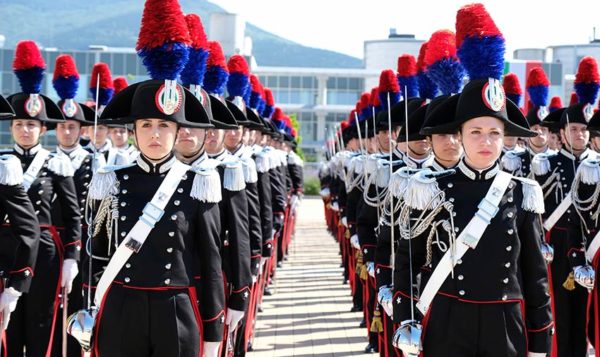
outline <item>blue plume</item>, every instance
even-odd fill
[[[469,76],[470,80],[493,78],[500,80],[504,71],[504,64],[505,42],[504,38],[500,36],[479,37],[469,36],[464,39],[462,46],[457,49],[457,54],[463,67],[465,68]]]
[[[512,102],[518,106],[520,105],[521,95],[519,94],[512,94],[506,93],[506,97],[512,101]]]
[[[167,43],[155,48],[139,50],[138,55],[143,58],[143,63],[148,71],[151,78],[155,80],[176,80],[188,61],[189,55],[189,48],[186,44],[180,43]]]
[[[208,68],[205,75],[203,88],[208,92],[214,94],[219,95],[223,95],[229,77],[229,73],[223,68],[219,66],[213,66]]]
[[[243,97],[250,86],[249,78],[247,75],[237,72],[235,73],[231,73],[227,82],[227,91],[230,97],[234,97],[238,96]]]
[[[579,103],[595,104],[600,87],[600,83],[592,82],[588,83],[582,82],[584,83],[575,83],[574,86],[575,91],[579,99]]]
[[[186,65],[181,73],[181,80],[182,84],[186,86],[193,85],[202,85],[204,78],[206,70],[206,62],[209,54],[207,50],[203,48],[195,49],[191,48],[189,52],[189,57],[188,61]]]
[[[547,86],[540,85],[542,86],[531,86],[527,88],[531,102],[536,106],[548,106],[549,87]]]
[[[443,95],[447,95],[459,93],[462,88],[462,82],[465,75],[464,69],[460,62],[451,58],[447,57],[437,61],[428,67],[428,71],[427,74],[438,86]]]
[[[251,91],[250,96],[249,102],[249,106],[254,109],[258,109],[261,101],[260,93],[253,91]]]
[[[44,72],[44,68],[38,67],[33,67],[28,69],[22,70],[13,70],[18,79],[22,90],[22,92],[30,94],[34,93],[35,94],[40,93],[41,89]]]
[[[265,107],[262,113],[262,116],[265,118],[271,118],[272,115],[274,111],[274,107],[269,105],[265,104]]]
[[[398,82],[401,92],[407,91],[408,92],[403,94],[406,99],[416,97],[419,95],[419,91],[418,84],[416,76],[397,76]]]
[[[53,80],[53,86],[60,98],[64,100],[69,99],[75,98],[78,88],[79,82],[79,78],[75,76],[62,77],[62,76]]]
[[[436,97],[438,92],[438,87],[425,72],[419,72],[417,75],[418,84],[419,88],[419,93],[421,98],[432,99]]]
[[[245,92],[244,91],[243,99],[247,106],[249,102],[250,103],[251,94],[252,92],[251,87],[252,86],[248,85]]]
[[[388,109],[387,104],[387,97],[388,93],[389,93],[390,97],[390,106],[392,106],[398,102],[399,102],[400,98],[400,93],[396,92],[383,92],[379,92],[379,96],[382,109],[382,110],[386,110]]]
[[[266,105],[266,102],[259,97],[259,101],[257,106],[256,109],[258,113],[263,113],[264,110]]]
[[[98,91],[98,98],[95,98],[96,94],[96,89],[97,88],[93,87],[89,89],[94,99],[100,106],[104,106],[108,104],[112,98],[114,93],[114,89],[112,88],[100,88]]]

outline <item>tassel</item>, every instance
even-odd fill
[[[538,182],[534,180],[523,178],[518,178],[514,177],[514,179],[522,182],[523,197],[522,206],[523,209],[534,213],[542,214],[545,212],[544,199],[543,192]]]
[[[74,170],[69,157],[61,152],[59,152],[51,158],[48,162],[48,169],[52,172],[60,176],[67,177],[72,177],[74,174]]]
[[[373,173],[377,172],[378,166],[378,159],[372,155],[368,156],[365,161],[366,172],[370,174]]]
[[[89,186],[88,195],[89,198],[95,200],[101,200],[105,198],[110,195],[116,195],[118,192],[118,182],[116,174],[114,168],[102,168],[97,171],[93,176]]]
[[[411,169],[405,166],[401,168],[392,174],[389,184],[389,191],[393,194],[395,198],[399,199],[403,196],[406,190],[411,174]]]
[[[379,188],[387,187],[390,181],[390,171],[389,166],[379,163],[377,171],[377,176],[376,183]]]
[[[195,174],[190,194],[191,197],[200,201],[203,202],[217,203],[221,201],[222,197],[221,192],[221,186],[220,177],[217,170],[213,169],[205,169],[198,167],[192,167]]]
[[[116,149],[117,151],[115,155],[114,164],[115,165],[126,165],[131,163],[132,161],[130,157],[126,151],[118,149]]]
[[[371,324],[370,328],[370,332],[375,333],[382,333],[383,331],[383,327],[381,315],[380,311],[377,308],[374,312],[374,315]]]
[[[257,172],[264,173],[268,172],[269,170],[269,160],[265,157],[263,153],[261,153],[256,155],[255,164],[256,162],[256,168]]]
[[[360,279],[365,281],[367,280],[369,275],[368,274],[368,270],[366,266],[366,265],[362,264],[360,268],[360,273],[359,275]]]
[[[573,272],[570,272],[567,278],[563,284],[563,286],[566,290],[571,291],[575,289],[575,285],[574,274]]]
[[[21,163],[17,157],[13,155],[2,155],[0,158],[0,184],[7,185],[11,186],[21,184],[23,183],[23,173]]]
[[[582,183],[589,185],[594,185],[600,182],[600,161],[597,159],[588,159],[583,160],[577,170],[576,178],[580,179]]]
[[[223,164],[225,165],[223,183],[223,187],[229,191],[240,191],[245,188],[245,184],[244,175],[241,163],[237,162],[227,162]]]
[[[252,159],[248,158],[241,159],[244,174],[244,178],[246,183],[255,183],[258,181],[256,165],[254,161]]]
[[[532,171],[536,176],[540,176],[545,175],[549,172],[550,172],[550,168],[549,155],[545,153],[541,153],[537,154],[533,157],[531,167],[532,167]]]
[[[424,169],[411,176],[404,194],[404,200],[409,207],[419,210],[424,210],[428,207],[435,207],[442,202],[442,197],[439,195],[440,191],[437,182],[434,178],[429,178],[425,176],[432,173],[432,171],[428,169]]]
[[[365,160],[364,156],[359,156],[353,159],[354,163],[354,173],[358,175],[362,174],[364,169]]]
[[[517,152],[516,152],[512,150],[506,153],[502,158],[500,164],[503,170],[510,173],[516,171],[520,169],[522,165],[522,161],[520,156],[519,156]]]

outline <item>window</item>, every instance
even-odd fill
[[[301,77],[296,76],[292,76],[291,79],[291,88],[301,88]]]
[[[2,68],[0,68],[4,71],[11,72],[12,70],[12,63],[14,55],[14,50],[8,49],[6,50],[2,50],[3,55],[2,58]]]

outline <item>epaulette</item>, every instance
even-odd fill
[[[4,154],[0,156],[0,184],[5,185],[11,186],[21,184],[23,183],[23,173],[20,160],[13,155]]]
[[[429,169],[423,169],[409,177],[408,184],[403,196],[406,204],[413,209],[422,210],[435,207],[441,203],[443,199],[436,178],[431,175],[433,172]]]
[[[191,197],[202,202],[217,203],[222,200],[221,189],[221,184],[220,177],[215,164],[206,159],[202,164],[192,166],[192,170],[195,174],[190,194]],[[212,160],[218,162],[217,160]]]
[[[531,168],[534,175],[539,176],[545,175],[550,172],[551,167],[550,163],[549,158],[557,155],[558,154],[541,153],[537,153],[532,159]]]
[[[269,165],[270,169],[279,168],[277,167],[281,166],[281,162],[280,158],[275,151],[269,151],[266,155],[269,161]]]
[[[261,152],[256,155],[255,164],[256,162],[256,168],[257,172],[264,173],[268,172],[269,170],[269,161],[267,156],[266,158],[264,154],[265,153]]]
[[[522,183],[523,196],[522,207],[524,210],[529,211],[534,213],[543,214],[545,210],[544,203],[544,197],[543,192],[538,182],[534,180],[525,178],[517,177],[513,176],[513,180],[514,179]]]
[[[286,166],[288,165],[288,156],[286,152],[282,150],[277,150],[278,157],[280,161],[280,164]]]
[[[357,175],[361,175],[364,171],[365,157],[364,155],[359,155],[361,156],[356,156],[351,159],[351,165],[350,163],[351,169],[349,170],[353,172]]]
[[[52,172],[57,175],[65,177],[72,177],[74,174],[74,170],[70,159],[65,153],[59,152],[49,159],[47,164],[48,170]]]
[[[221,166],[224,166],[223,186],[226,190],[234,192],[240,191],[245,188],[245,182],[243,169],[242,164],[239,160],[230,160],[222,162]]]
[[[242,164],[245,182],[248,183],[255,183],[258,181],[257,170],[255,162],[251,158],[243,157],[240,160]]]
[[[389,181],[389,192],[397,199],[402,199],[408,186],[411,175],[415,174],[415,170],[408,167],[404,166],[393,173]]]
[[[116,195],[118,191],[116,171],[137,165],[134,163],[126,165],[106,165],[98,169],[94,174],[90,183],[88,193],[89,198],[95,200],[101,200],[110,195]]]
[[[520,151],[512,150],[505,153],[500,161],[500,165],[503,170],[508,172],[512,172],[516,171],[520,169],[522,165],[522,161],[521,157],[526,151]]]
[[[377,164],[376,185],[381,188],[386,187],[388,186],[390,179],[390,167],[388,163],[387,165],[387,161],[381,160],[379,160]]]
[[[600,160],[595,158],[585,158],[580,164],[578,168],[575,176],[575,180],[578,180],[585,184],[590,185],[594,185],[600,183]]]
[[[296,153],[292,152],[290,152],[290,154],[288,156],[288,164],[291,165],[303,166],[303,161]]]

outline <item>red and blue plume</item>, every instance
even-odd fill
[[[65,100],[75,98],[78,89],[80,77],[74,60],[70,55],[63,54],[58,56],[56,59],[52,83],[54,88],[61,99]]]
[[[599,88],[600,90],[600,76],[598,72],[598,64],[594,57],[586,56],[581,60],[575,77],[574,88],[578,98],[578,103],[595,104]]]
[[[428,76],[427,71],[427,66],[425,62],[425,58],[428,46],[428,42],[424,42],[420,48],[419,55],[417,59],[417,78],[420,96],[422,98],[428,99],[432,99],[436,97],[438,92],[438,88],[436,83]]]
[[[575,105],[579,103],[579,100],[576,92],[571,92],[569,104],[569,106]]]
[[[375,109],[375,115],[381,111],[382,110],[381,105],[381,103],[379,97],[379,88],[377,87],[373,87],[371,91],[370,97],[370,101],[369,105],[373,108]]]
[[[32,41],[22,41],[17,44],[13,65],[13,70],[19,81],[22,91],[29,94],[36,94],[40,93],[45,69],[46,67],[44,60],[37,45]]]
[[[352,109],[349,115],[347,122],[348,122],[348,126],[356,126],[356,115],[357,117],[356,109]]]
[[[416,60],[414,56],[407,54],[403,54],[398,58],[397,63],[397,77],[401,92],[407,91],[403,94],[406,99],[419,96],[419,90],[417,78],[417,69]]]
[[[465,73],[464,69],[459,60],[456,53],[456,37],[453,31],[447,30],[440,30],[433,33],[428,42],[427,49],[424,60],[427,67],[427,75],[436,83],[442,94],[447,95],[458,93],[461,91],[463,80]]]
[[[111,75],[110,69],[106,63],[99,62],[94,65],[92,71],[90,78],[90,91],[94,99],[98,104],[102,106],[107,105],[110,100],[111,100],[114,93],[114,87]],[[98,76],[100,78],[99,83],[98,98],[96,98]]]
[[[124,89],[128,87],[128,83],[125,77],[119,76],[121,77],[118,77],[113,80],[114,94],[115,95],[116,95]]]
[[[273,114],[272,118],[272,122],[275,126],[278,131],[284,131],[286,125],[283,111],[278,107],[276,107]]]
[[[531,70],[527,78],[526,86],[529,97],[533,105],[537,107],[542,106],[548,106],[549,89],[550,83],[544,71],[541,67],[536,67]]]
[[[257,109],[260,105],[261,99],[261,85],[259,80],[257,76],[251,73],[250,78],[250,85],[251,91],[250,98],[248,104],[252,109]]]
[[[219,43],[215,41],[208,41],[209,54],[207,64],[207,68],[204,80],[203,87],[207,92],[221,96],[224,94],[225,88],[228,81],[229,75],[227,68],[227,64],[221,47]]]
[[[389,105],[390,107],[399,102],[400,98],[400,88],[394,71],[390,69],[386,69],[380,73],[379,90],[379,96],[383,111],[388,109],[388,96],[389,98]]]
[[[372,117],[372,111],[370,105],[370,94],[369,92],[365,92],[361,95],[360,100],[360,115],[363,119],[367,119]]]
[[[549,106],[549,112],[553,112],[557,110],[562,108],[563,106],[561,98],[559,96],[555,96],[551,98]]]
[[[238,96],[243,97],[250,85],[249,79],[250,73],[248,64],[245,58],[241,55],[238,54],[231,56],[227,64],[228,69],[229,73],[229,79],[227,83],[227,92],[230,97],[234,97]]]
[[[520,105],[520,101],[523,93],[518,76],[514,73],[508,73],[504,76],[503,83],[503,87],[506,95],[512,102],[518,106]]]
[[[193,85],[201,85],[203,82],[206,69],[206,64],[208,57],[208,41],[200,17],[195,14],[187,14],[185,19],[191,40],[191,47],[189,50],[189,58],[184,68],[181,73],[181,83],[186,86]]]
[[[348,129],[349,123],[347,121],[342,121],[340,124],[340,131],[342,131],[343,132],[347,127]]]
[[[471,80],[494,78],[499,80],[502,76],[504,69],[505,39],[502,34],[485,8],[483,4],[479,3],[463,6],[457,13],[456,24],[456,40],[457,54],[463,66],[466,70]]]
[[[264,110],[266,104],[265,97],[265,90],[262,84],[259,81],[259,99],[258,104],[256,109],[258,113],[262,113]]]
[[[264,89],[265,95],[265,107],[263,111],[262,112],[262,116],[266,118],[270,118],[273,114],[275,105],[273,93],[272,93],[271,89],[267,88]]]
[[[180,6],[177,0],[146,0],[143,13],[140,32],[137,43],[136,49],[152,79],[159,80],[176,80],[188,61],[189,53],[189,48],[191,41],[188,27]]]

